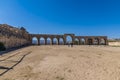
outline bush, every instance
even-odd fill
[[[2,51],[6,50],[6,49],[3,43],[1,41],[0,44],[0,51]]]

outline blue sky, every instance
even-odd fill
[[[94,36],[101,35],[105,35],[109,37],[110,38],[120,38],[120,0],[0,0],[0,24],[2,24],[6,23],[13,26],[17,27],[20,26],[24,26],[30,33],[43,34],[48,34],[46,33],[53,34],[59,34],[70,33],[74,33],[77,35]]]

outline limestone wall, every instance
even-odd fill
[[[0,24],[0,42],[4,43],[4,44],[7,49],[12,48],[18,47],[26,45],[30,43],[29,39],[29,35],[28,32],[24,31],[14,27],[10,26],[6,24]]]
[[[109,45],[112,46],[120,46],[120,41],[117,41],[113,42],[109,42]]]

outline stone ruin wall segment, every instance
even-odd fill
[[[32,38],[35,37],[36,37],[38,41],[38,45],[40,45],[40,39],[42,36],[45,40],[45,46],[47,43],[46,44],[48,36],[52,41],[52,45],[53,43],[53,39],[56,38],[58,42],[58,46],[60,44],[59,41],[60,38],[62,38],[64,42],[64,45],[67,44],[66,37],[69,36],[72,38],[72,42],[74,43],[75,39],[78,39],[79,43],[78,45],[82,45],[81,43],[81,39],[84,39],[85,41],[84,45],[94,45],[94,41],[96,40],[98,41],[97,44],[98,45],[102,45],[101,44],[100,43],[100,42],[103,38],[105,41],[105,42],[106,43],[102,44],[103,45],[108,45],[108,41],[107,36],[75,36],[75,34],[65,34],[61,35],[49,34],[30,34],[26,31],[20,30],[19,28],[13,27],[9,25],[5,24],[0,24],[0,42],[3,42],[5,44],[6,48],[11,48],[20,46],[25,45],[31,45],[32,43]]]

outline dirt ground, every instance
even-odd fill
[[[0,80],[120,80],[120,47],[100,46],[75,46],[71,48],[72,47],[64,46],[31,46],[29,47],[28,47],[14,51],[8,53],[0,56]]]

